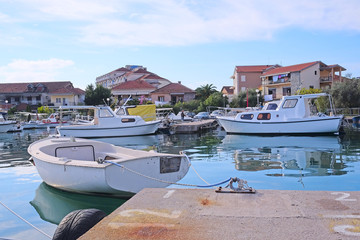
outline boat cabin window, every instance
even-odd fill
[[[259,113],[257,117],[258,120],[270,120],[271,118],[271,114],[269,113]]]
[[[241,114],[241,119],[249,120],[253,119],[254,115],[252,114],[243,114],[242,116]]]
[[[276,110],[278,106],[276,103],[269,103],[266,109],[267,110]]]
[[[122,123],[126,123],[135,122],[135,118],[122,118],[121,121]]]
[[[289,99],[285,100],[285,101],[283,105],[283,108],[294,108],[296,105],[298,100],[296,99]]]
[[[98,115],[102,118],[114,117],[113,116],[113,114],[108,110],[110,109],[100,109],[100,114]]]

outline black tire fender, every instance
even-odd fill
[[[100,210],[96,209],[82,209],[80,210],[76,210],[71,212],[65,216],[59,224],[53,236],[53,240],[73,240],[77,239],[85,233],[103,219],[106,215],[106,213]]]

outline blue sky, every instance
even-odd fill
[[[193,89],[206,84],[214,84],[219,91],[223,85],[232,85],[231,76],[236,65],[250,65],[279,64],[284,66],[320,60],[326,64],[338,64],[348,69],[343,74],[352,74],[352,78],[360,76],[360,2],[356,0],[301,0],[297,1],[279,0],[153,0],[64,0],[60,1],[44,0],[0,0],[0,82],[71,81],[75,86],[84,89],[88,84],[95,83],[96,77],[126,65],[142,65],[151,71],[173,82],[181,81],[185,85]]]

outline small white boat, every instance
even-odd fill
[[[329,96],[331,112],[330,116],[317,112],[316,107],[313,102],[317,98],[328,95],[324,93],[320,93],[318,94],[284,96],[279,103],[270,104],[266,106],[262,110],[256,111],[243,112],[238,114],[234,117],[217,117],[219,124],[224,128],[227,133],[248,134],[326,134],[339,132],[339,130],[343,117],[342,115],[334,116],[330,96]],[[276,109],[271,108],[275,105]]]
[[[157,130],[159,126],[161,121],[157,120],[153,121],[147,121],[143,120],[140,116],[132,115],[119,115],[114,112],[110,107],[106,106],[76,106],[72,107],[70,106],[65,108],[74,109],[94,109],[94,119],[86,125],[86,123],[80,124],[76,124],[64,126],[58,126],[57,129],[58,133],[62,136],[69,137],[69,136],[90,138],[107,137],[132,136],[154,134]]]
[[[2,113],[0,113],[0,133],[8,132],[9,131],[15,127],[16,123],[16,121],[9,121],[5,119]]]
[[[69,191],[89,193],[105,193],[128,196],[138,192],[144,188],[161,188],[166,187],[182,179],[188,171],[190,164],[185,155],[169,154],[136,150],[115,146],[111,144],[87,139],[73,138],[51,138],[51,137],[32,143],[28,148],[28,153],[31,155],[39,174],[45,183],[54,187]]]

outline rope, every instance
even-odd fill
[[[176,185],[185,186],[196,187],[203,188],[217,186],[225,183],[231,180],[231,178],[228,179],[219,183],[214,184],[210,185],[204,185],[206,186],[199,185],[187,184],[172,182],[159,179],[145,175],[141,173],[135,171],[115,162],[114,162],[107,160],[103,161],[105,162],[120,167],[128,171],[143,177],[156,181],[168,184],[172,184]]]
[[[2,205],[12,213],[19,218],[32,227],[44,235],[50,239],[52,239],[52,237],[41,230],[33,225],[29,222],[16,213],[8,207],[3,203],[0,200],[0,204]]]
[[[190,166],[199,178],[203,181],[208,185],[210,185],[209,183],[202,178],[192,165],[192,164],[189,158],[185,153],[186,152],[181,151],[180,154],[185,156],[188,161]]]

